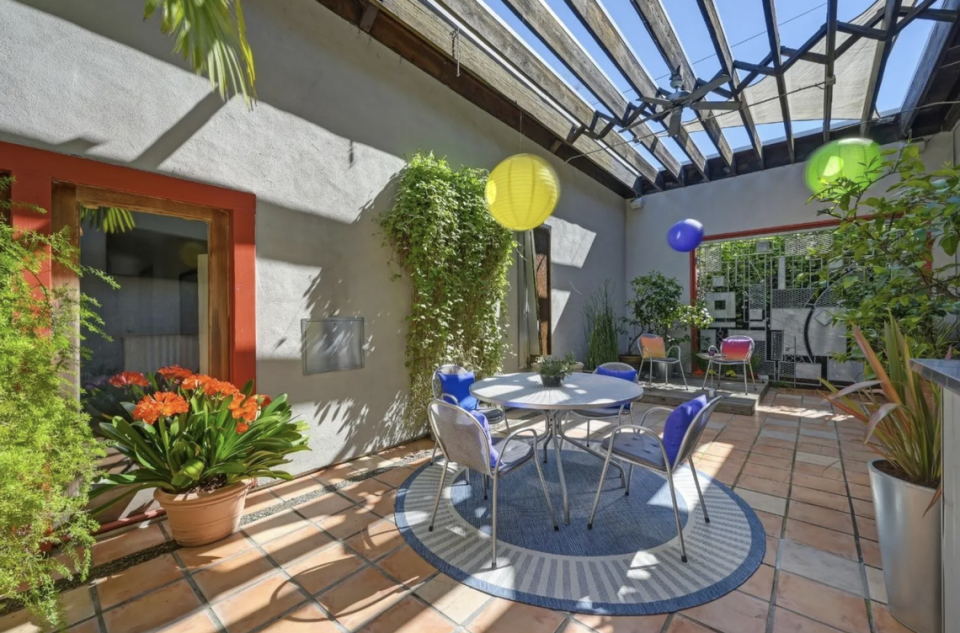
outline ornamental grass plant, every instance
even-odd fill
[[[130,494],[142,489],[157,488],[173,494],[214,490],[256,477],[292,479],[290,474],[276,468],[288,462],[286,455],[307,450],[306,423],[292,421],[292,411],[285,394],[271,400],[270,396],[254,394],[251,381],[241,389],[230,383],[174,366],[160,369],[156,374],[122,373],[110,378],[111,386],[128,389],[136,401],[125,404],[134,422],[118,414],[111,422],[101,424],[101,431],[119,450],[140,468],[130,473],[105,475],[92,495],[99,495],[118,486],[128,486]]]
[[[911,483],[931,488],[940,488],[942,472],[941,437],[942,428],[941,419],[942,392],[939,386],[922,378],[911,369],[912,349],[915,343],[903,334],[896,320],[891,317],[883,327],[883,340],[886,363],[880,359],[859,327],[853,327],[853,336],[867,362],[874,379],[861,382],[839,389],[827,381],[822,381],[832,393],[826,397],[839,410],[864,423],[866,445],[887,463],[877,466],[886,473]]]

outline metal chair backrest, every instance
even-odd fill
[[[636,368],[626,363],[616,362],[608,362],[600,365],[595,369],[602,368],[613,371],[631,371],[635,372],[635,377],[634,382],[639,382],[639,373]]]
[[[706,405],[700,410],[691,423],[686,432],[683,439],[674,462],[675,465],[683,464],[697,447],[704,430],[709,422],[711,414],[722,399],[723,398],[719,396],[708,401]]]
[[[724,356],[724,360],[749,360],[752,356],[755,343],[752,338],[744,336],[732,336],[722,340],[720,353]]]
[[[439,373],[448,374],[468,373],[466,369],[456,364],[444,364],[437,368],[434,373],[432,381],[432,387],[433,397],[439,400],[443,400],[443,393],[442,384],[438,376]]]
[[[428,406],[428,416],[435,438],[444,454],[449,460],[487,475],[492,473],[490,466],[490,446],[483,428],[478,420],[462,408],[441,400],[433,400]]]
[[[647,359],[661,359],[667,357],[665,343],[663,337],[652,334],[642,334],[638,339],[637,345],[641,356]]]

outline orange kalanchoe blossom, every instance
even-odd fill
[[[149,383],[143,373],[131,371],[124,371],[115,375],[109,379],[109,382],[112,386],[120,388],[136,385],[142,387],[148,387]]]
[[[181,385],[185,390],[196,390],[201,392],[210,397],[218,396],[223,397],[240,395],[239,389],[231,383],[226,381],[221,381],[207,375],[197,374],[184,379]]]
[[[183,368],[177,365],[160,368],[158,372],[162,377],[168,381],[182,381],[194,375],[194,374],[191,370]]]
[[[260,395],[256,396],[260,402],[260,406],[264,408],[268,407],[272,403],[272,399],[269,395]]]
[[[189,406],[186,400],[178,394],[171,392],[158,392],[152,395],[144,396],[136,406],[133,413],[135,419],[139,419],[148,424],[152,425],[161,417],[169,417],[188,412]]]
[[[246,432],[249,428],[249,424],[245,422],[238,422],[236,426],[236,431],[238,434],[242,434]]]

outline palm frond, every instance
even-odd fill
[[[241,95],[249,107],[255,100],[255,71],[253,54],[246,37],[246,26],[240,0],[146,0],[144,19],[148,19],[162,6],[162,32],[173,37],[175,43],[174,51],[181,54],[197,74],[207,74],[212,85],[225,100],[230,93]]]
[[[81,206],[79,209],[80,221],[95,229],[108,234],[121,233],[135,228],[135,221],[132,212],[124,208],[106,207],[90,208]]]

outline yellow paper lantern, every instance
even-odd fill
[[[526,231],[540,226],[554,211],[560,195],[559,180],[555,171],[543,158],[529,154],[517,154],[506,159],[496,166],[490,174],[485,189],[486,204],[492,216],[503,226],[515,231]]]

